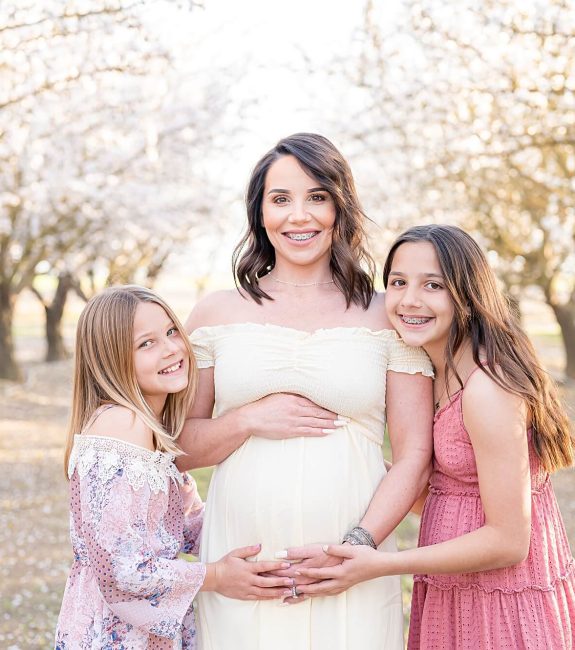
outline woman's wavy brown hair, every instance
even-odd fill
[[[572,465],[574,458],[575,446],[569,420],[560,402],[555,385],[541,365],[531,342],[520,326],[517,316],[498,287],[496,278],[484,254],[473,238],[456,226],[431,224],[410,228],[398,237],[392,245],[384,266],[383,278],[386,289],[395,252],[404,243],[427,242],[432,244],[437,255],[445,283],[454,304],[454,316],[445,353],[445,374],[453,373],[462,387],[463,383],[456,370],[454,356],[466,338],[470,338],[474,362],[502,388],[524,399],[527,405],[532,426],[532,438],[534,447],[546,470],[551,471]]]
[[[309,133],[298,133],[280,140],[275,147],[263,156],[254,168],[248,186],[246,197],[248,224],[244,235],[234,251],[232,263],[236,283],[260,305],[264,299],[273,299],[259,287],[258,280],[270,272],[275,263],[275,251],[268,238],[262,223],[262,203],[267,171],[279,157],[293,155],[305,171],[311,176],[331,195],[336,207],[336,217],[333,234],[330,263],[331,272],[335,283],[345,296],[348,308],[352,302],[367,309],[374,294],[374,281],[375,263],[365,247],[364,214],[360,205],[350,167],[342,155],[329,140],[320,135]]]

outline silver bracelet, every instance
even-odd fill
[[[365,529],[359,526],[356,526],[347,533],[343,538],[342,542],[347,542],[353,545],[366,545],[370,546],[374,549],[378,548],[371,534]]]

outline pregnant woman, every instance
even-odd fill
[[[373,291],[373,264],[364,247],[363,217],[348,164],[329,140],[315,134],[297,134],[282,140],[256,164],[247,191],[248,229],[233,258],[239,289],[212,294],[198,304],[187,321],[201,375],[196,402],[179,442],[188,455],[179,465],[185,468],[216,464],[207,500],[202,541],[202,561],[209,562],[236,547],[261,542],[260,559],[273,558],[277,550],[304,545],[309,553],[299,566],[316,567],[341,561],[323,554],[320,543],[347,537],[353,543],[368,543],[390,551],[396,550],[392,532],[427,482],[430,470],[432,405],[431,364],[421,349],[404,346],[385,315],[384,296]],[[203,594],[198,602],[201,650],[398,650],[403,647],[400,583],[396,576],[367,581],[336,597],[311,599],[296,607],[282,607],[280,600],[241,602],[215,594]],[[387,420],[394,465],[386,476],[381,450]]]

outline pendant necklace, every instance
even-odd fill
[[[444,384],[443,390],[435,402],[434,407],[435,411],[439,410],[441,400],[443,397],[445,393],[447,388],[447,384]]]

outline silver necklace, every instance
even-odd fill
[[[304,283],[295,283],[287,281],[281,280],[277,278],[270,274],[268,274],[268,277],[277,283],[283,284],[295,287],[304,287],[324,285],[333,284],[334,280],[320,282]]]

